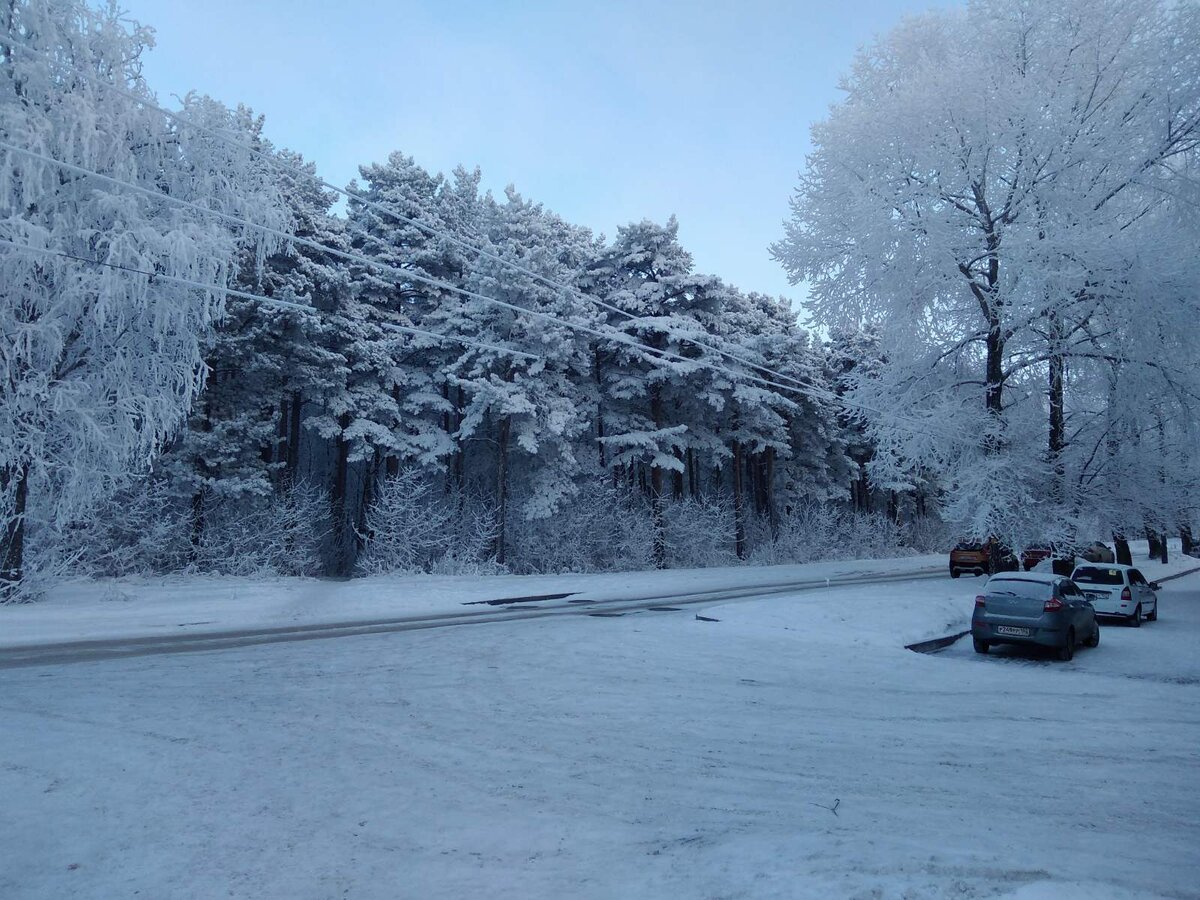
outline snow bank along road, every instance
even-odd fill
[[[0,895],[8,900],[43,898],[442,898],[981,897],[1058,898],[1197,897],[1200,874],[1200,575],[1164,586],[1162,620],[1139,629],[1107,627],[1101,645],[1064,664],[955,649],[934,656],[911,653],[902,644],[965,625],[978,582],[943,579],[832,588],[719,607],[704,622],[687,613],[638,612],[615,618],[548,617],[522,622],[8,670],[0,674]]]
[[[246,628],[157,635],[0,646],[0,669],[34,665],[46,665],[166,653],[195,652],[269,643],[288,642],[529,619],[555,615],[620,615],[627,612],[651,609],[668,602],[676,606],[703,605],[825,588],[833,584],[880,584],[944,576],[944,567],[909,567],[900,574],[832,574],[827,577],[791,577],[781,581],[757,580],[748,585],[720,587],[706,590],[668,591],[661,584],[653,594],[637,590],[615,598],[591,599],[574,591],[514,598],[509,602],[499,600],[467,602],[472,610],[445,611],[432,614],[303,624],[265,628]]]

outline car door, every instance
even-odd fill
[[[1141,603],[1143,614],[1147,614],[1154,610],[1156,596],[1139,570],[1131,569],[1128,574],[1131,587],[1131,591],[1134,595],[1136,603]]]
[[[1091,621],[1092,615],[1084,596],[1072,580],[1067,579],[1060,582],[1058,586],[1058,593],[1071,610],[1070,622],[1075,629],[1076,639],[1081,642],[1091,634]]]

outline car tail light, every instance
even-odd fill
[[[1126,587],[1122,590],[1120,598],[1122,602],[1129,602],[1132,600],[1132,596],[1131,591],[1129,587]]]
[[[1044,612],[1051,612],[1061,610],[1063,607],[1063,602],[1058,596],[1053,596],[1044,603]]]
[[[975,599],[975,608],[985,608],[985,597],[982,595],[978,595]]]

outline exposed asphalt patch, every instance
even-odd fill
[[[1200,571],[1200,567],[1196,567],[1174,574],[1153,579],[1160,583],[1166,581],[1177,579]]]
[[[647,608],[651,611],[680,611],[682,607],[662,606],[656,606]]]
[[[525,596],[521,597],[493,599],[489,600],[464,602],[462,605],[485,605],[498,606],[519,603],[534,602],[548,600],[555,600],[573,596],[575,592]]]
[[[621,617],[626,614],[623,612],[595,612],[587,614],[592,617]]]
[[[938,652],[952,645],[966,635],[970,634],[969,630],[958,633],[905,645],[906,649],[916,652],[929,654]]]
[[[710,622],[719,622],[720,620],[715,618],[703,616],[703,615],[696,614],[695,619],[699,621]]]

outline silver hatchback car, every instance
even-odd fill
[[[1058,650],[1058,659],[1071,660],[1078,645],[1093,647],[1099,645],[1100,631],[1093,607],[1076,584],[1068,578],[1046,573],[1003,573],[991,577],[975,601],[971,632],[976,653],[986,653],[993,644],[1020,644],[1046,647]]]

